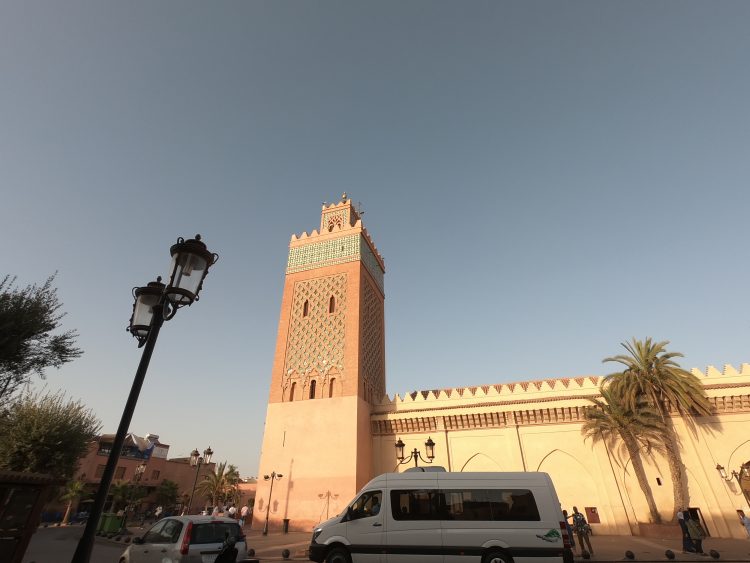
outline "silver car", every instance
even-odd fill
[[[244,535],[237,521],[231,518],[191,515],[168,517],[157,522],[141,537],[135,537],[132,542],[119,559],[119,563],[213,563],[227,538],[231,536],[235,538],[238,552],[237,561],[241,561],[247,557],[247,547]]]

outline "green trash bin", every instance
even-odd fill
[[[101,518],[97,530],[105,534],[110,533],[115,533],[119,531],[122,527],[122,518],[114,513],[104,513]]]

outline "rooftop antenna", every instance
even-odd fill
[[[365,214],[365,212],[362,208],[362,205],[360,201],[357,202],[357,206],[356,208],[359,215],[361,216]]]

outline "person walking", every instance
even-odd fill
[[[249,508],[247,504],[241,508],[240,513],[240,527],[244,527],[247,515],[249,511]]]
[[[573,528],[578,538],[578,542],[582,552],[585,550],[584,544],[588,549],[589,554],[593,555],[594,553],[589,537],[589,526],[583,514],[579,512],[575,505],[573,508],[573,514],[571,515]]]
[[[707,556],[707,554],[703,551],[702,542],[705,537],[705,533],[698,520],[694,518],[687,512],[684,513],[685,519],[685,524],[687,528],[689,536],[694,545],[695,552],[701,555]]]
[[[574,554],[576,550],[576,546],[574,538],[573,530],[569,522],[568,523],[569,516],[566,510],[562,510],[563,514],[566,528],[566,532],[571,546],[571,550],[572,550]]]
[[[682,553],[695,553],[695,547],[693,542],[689,535],[688,530],[685,519],[686,515],[687,515],[689,519],[689,512],[684,509],[685,508],[680,508],[677,513],[677,521],[680,526],[682,534]]]

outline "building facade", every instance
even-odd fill
[[[595,532],[611,534],[648,534],[650,513],[625,451],[585,441],[581,433],[584,409],[599,392],[599,375],[419,391],[390,398],[385,393],[384,263],[350,200],[344,195],[341,202],[322,207],[320,229],[291,238],[262,450],[253,527],[281,527],[286,519],[290,529],[306,530],[340,511],[369,479],[383,472],[402,471],[413,463],[399,464],[394,446],[401,439],[407,453],[417,449],[424,457],[428,438],[435,443],[434,463],[452,471],[545,471],[551,475],[564,508],[585,508]],[[750,364],[738,368],[694,370],[715,408],[715,415],[687,422],[673,413],[686,470],[692,508],[698,510],[711,536],[746,538],[737,511],[750,512],[750,380]],[[667,463],[658,453],[643,456],[652,493],[663,517],[668,520],[673,513],[672,486]],[[718,467],[723,465],[726,479],[720,475]]]
[[[149,434],[143,437],[128,433],[113,478],[113,483],[135,483],[144,488],[147,494],[136,511],[152,509],[156,506],[156,490],[166,479],[178,485],[178,501],[176,509],[180,511],[186,507],[195,484],[199,483],[215,470],[215,463],[202,464],[198,473],[196,468],[191,466],[187,457],[168,459],[169,445],[159,442],[159,435]],[[88,490],[93,493],[98,487],[105,469],[114,440],[114,434],[105,434],[93,439],[86,454],[79,462],[76,478],[84,482]],[[191,505],[193,514],[209,504],[209,499],[196,492]],[[145,469],[139,475],[137,468],[145,463]],[[85,509],[85,502],[81,509]]]

